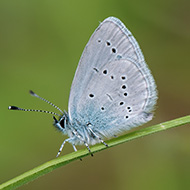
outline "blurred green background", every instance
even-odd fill
[[[159,98],[154,119],[145,126],[154,124],[190,114],[190,29],[190,1],[180,0],[161,0],[157,1],[145,0],[135,0],[131,1],[121,0],[99,0],[93,1],[35,0],[31,1],[19,0],[0,0],[0,86],[1,92],[0,115],[1,119],[0,136],[0,183],[19,175],[55,157],[60,146],[65,137],[55,131],[52,125],[52,115],[12,111],[7,110],[9,105],[15,105],[26,108],[54,110],[51,106],[29,95],[28,90],[32,89],[41,96],[50,100],[63,109],[67,109],[70,87],[80,56],[89,38],[99,23],[109,16],[115,16],[122,20],[132,32],[140,45],[158,86]],[[89,189],[93,190],[98,189],[120,190],[131,189],[177,190],[187,189],[190,185],[190,128],[188,125],[159,133],[140,139],[97,153],[93,158],[87,156],[82,162],[76,161],[64,167],[58,169],[19,189]],[[62,155],[73,151],[72,146],[66,143]]]

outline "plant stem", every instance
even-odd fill
[[[25,173],[10,180],[0,185],[0,190],[5,189],[14,189],[23,185],[24,184],[28,183],[33,180],[36,179],[41,176],[54,170],[55,169],[70,163],[71,162],[86,156],[90,154],[86,148],[75,152],[74,152],[52,160],[45,163],[29,171],[25,172]],[[137,138],[143,137],[147,135],[175,127],[183,125],[190,123],[190,115],[188,116],[183,117],[173,120],[155,125],[135,131],[119,137],[117,138],[112,139],[106,142],[108,144],[109,148],[120,144]],[[91,148],[91,152],[93,153],[106,149],[105,145],[101,144],[99,144],[92,147]]]

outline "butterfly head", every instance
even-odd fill
[[[57,129],[65,134],[66,134],[66,129],[68,125],[68,116],[66,112],[65,110],[63,114],[59,119],[58,121],[55,116],[53,116],[54,122],[53,124]]]

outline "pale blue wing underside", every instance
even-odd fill
[[[156,86],[153,78],[145,62],[143,55],[137,42],[130,32],[118,18],[110,17],[103,21],[95,31],[91,37],[83,52],[71,87],[68,110],[70,121],[74,123],[78,122],[83,125],[90,123],[92,124],[93,131],[98,133],[102,137],[110,137],[123,131],[128,130],[133,127],[138,126],[152,119],[152,112],[156,103],[157,97]]]

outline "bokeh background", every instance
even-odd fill
[[[26,108],[42,109],[54,111],[52,107],[29,95],[30,88],[40,95],[50,100],[63,109],[67,109],[70,87],[80,56],[89,38],[99,23],[109,16],[115,16],[121,19],[132,32],[142,48],[147,62],[154,76],[158,87],[159,95],[155,117],[147,126],[190,114],[190,7],[190,1],[184,0],[161,0],[157,1],[145,0],[98,0],[94,1],[74,0],[65,1],[61,0],[34,0],[30,1],[20,0],[0,0],[0,7],[0,116],[1,120],[0,129],[0,183],[12,178],[54,158],[61,144],[65,137],[55,131],[52,125],[52,115],[45,114],[11,111],[7,109],[9,105],[15,105]],[[129,142],[96,154],[93,158],[89,157],[84,158],[82,162],[76,161],[54,171],[20,188],[21,190],[40,189],[89,189],[93,190],[98,189],[120,190],[131,189],[177,190],[187,189],[190,185],[190,126],[186,125]],[[66,143],[62,155],[73,151],[72,146]]]

